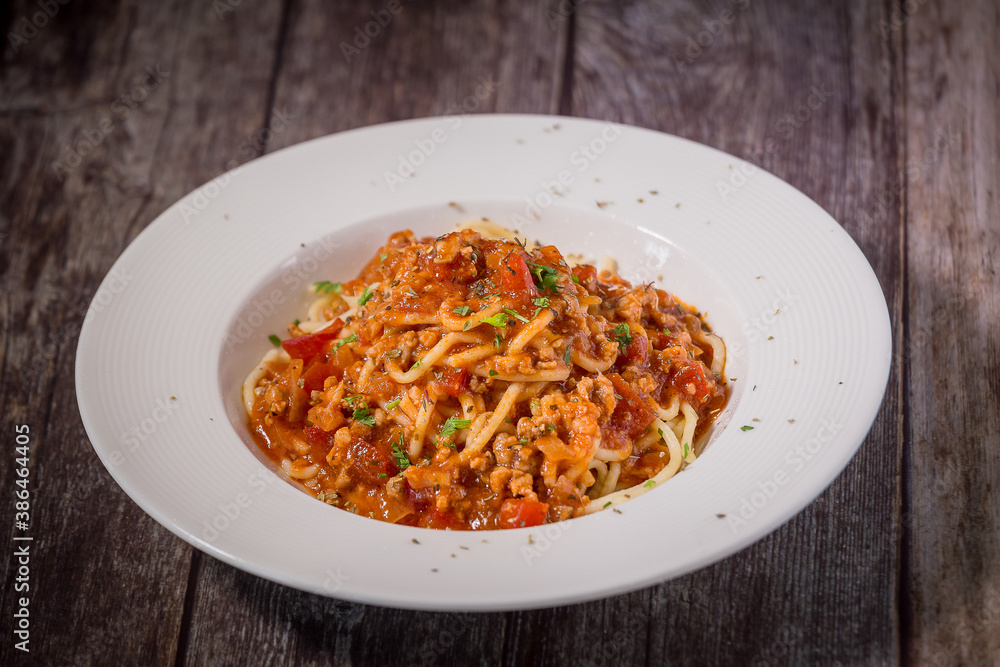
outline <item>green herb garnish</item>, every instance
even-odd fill
[[[400,404],[401,400],[401,398],[397,398],[392,401],[386,405],[386,411],[390,411],[394,409]]]
[[[493,377],[498,375],[498,372],[492,369],[488,371],[488,373],[489,377]]]
[[[366,286],[362,294],[359,298],[357,302],[358,306],[362,306],[369,301],[373,294],[370,288]]]
[[[339,282],[335,283],[328,281],[322,281],[317,283],[316,282],[314,289],[316,294],[321,294],[339,293],[342,288],[342,283]]]
[[[276,335],[272,334],[268,337],[269,340],[275,347],[280,346],[281,342],[280,338]]]
[[[369,427],[374,427],[375,423],[375,417],[364,403],[362,405],[355,409],[351,418],[356,422],[357,422]]]
[[[550,305],[550,301],[548,297],[540,297],[531,299],[532,303],[537,306],[541,308],[547,307]]]
[[[754,427],[753,426],[745,425],[740,427],[740,430],[745,432],[746,431],[753,430]]]
[[[452,312],[460,316],[467,316],[471,311],[471,307],[467,306],[456,307]]]
[[[393,443],[391,453],[397,465],[400,469],[401,473],[412,464],[406,452],[403,448],[403,437],[400,433],[399,443]]]
[[[448,436],[460,430],[469,428],[471,425],[471,420],[452,417],[449,417],[445,422],[439,434],[442,436]]]
[[[620,347],[620,352],[624,353],[627,346],[634,338],[627,323],[621,323],[612,329],[613,336],[617,341]]]
[[[548,290],[556,294],[561,288],[557,283],[557,278],[558,274],[556,270],[550,267],[538,264],[528,263],[529,269],[533,276],[536,286],[541,290]]]
[[[345,338],[339,339],[334,346],[333,351],[335,353],[343,346],[350,343],[358,342],[358,338],[356,333],[352,333],[351,335]]]
[[[525,323],[529,323],[529,320],[516,312],[508,308],[504,308],[503,311],[507,314]]]
[[[500,328],[507,326],[507,315],[502,312],[494,315],[490,317],[482,319],[481,323],[489,324],[495,327]]]
[[[571,346],[567,345],[567,347],[564,353],[563,360],[566,365],[571,365]]]

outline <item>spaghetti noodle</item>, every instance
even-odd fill
[[[469,529],[513,528],[563,520],[617,505],[664,482],[695,459],[695,444],[725,403],[725,348],[696,311],[651,284],[634,287],[613,272],[586,265],[571,266],[553,246],[535,247],[467,229],[421,240],[408,231],[394,233],[354,281],[313,285],[317,297],[304,321],[289,324],[289,337],[262,359],[243,384],[243,397],[251,431],[262,450],[291,478],[321,500],[358,514],[395,523],[434,528]]]

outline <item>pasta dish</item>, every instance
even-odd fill
[[[408,230],[393,234],[354,279],[342,283],[322,282],[310,286],[316,297],[303,318],[288,325],[288,338],[280,339],[245,380],[242,391],[249,427],[260,448],[290,477],[322,501],[360,515],[398,524],[443,529],[517,528],[564,520],[615,506],[660,485],[696,458],[696,444],[725,403],[725,347],[696,310],[651,284],[633,286],[611,270],[572,264],[553,246],[538,247],[488,233],[483,227],[463,229],[434,238],[418,238]]]

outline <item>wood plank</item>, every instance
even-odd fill
[[[31,563],[32,657],[40,664],[172,664],[181,632],[192,549],[142,512],[115,484],[90,446],[75,405],[74,372],[76,336],[102,278],[130,240],[177,197],[220,171],[243,139],[265,123],[280,3],[244,3],[245,10],[223,22],[203,3],[106,3],[67,4],[17,55],[5,50],[0,80],[4,92],[0,110],[0,213],[4,238],[0,269],[3,299],[2,416],[4,432],[13,433],[13,424],[28,423],[34,434],[31,471],[33,555]],[[14,664],[13,643],[0,642],[0,664]],[[23,1],[12,10],[15,18],[38,7]],[[5,525],[12,525],[11,503],[2,504]],[[4,609],[14,608],[8,598],[14,586],[4,586]],[[8,573],[14,572],[9,549],[2,559]]]
[[[755,162],[804,191],[843,224],[871,261],[885,293],[893,322],[900,317],[900,219],[897,207],[878,204],[882,192],[899,193],[894,103],[896,44],[877,31],[885,9],[860,3],[806,2],[778,7],[740,2],[690,4],[590,2],[581,4],[578,15],[572,113],[639,124],[703,142]],[[648,660],[693,664],[814,663],[821,660],[855,664],[888,662],[896,658],[894,616],[896,541],[892,527],[896,501],[899,377],[894,369],[879,418],[858,455],[834,484],[799,516],[761,542],[715,566],[651,589],[646,613],[637,616],[636,600],[628,596],[606,601],[616,609],[610,614],[649,624]],[[545,641],[537,628],[535,643]]]
[[[341,130],[404,118],[468,112],[554,112],[558,108],[568,21],[546,21],[546,9],[559,16],[557,0],[545,3],[488,1],[477,3],[402,4],[402,10],[348,62],[341,47],[385,5],[349,6],[311,0],[291,3],[272,109],[292,119],[268,136],[268,151]],[[204,556],[195,589],[185,663],[247,665],[261,660],[262,650],[274,661],[301,664],[435,664],[446,660],[458,664],[497,664],[509,650],[507,628],[515,615],[421,613],[347,603],[306,594],[254,577]],[[484,80],[498,82],[494,92],[475,98]],[[239,633],[218,632],[219,627],[241,628]]]
[[[1000,42],[1000,11],[994,2],[961,3],[904,3],[889,27],[905,33],[906,162],[907,260],[907,367],[910,381],[907,438],[910,449],[906,473],[909,557],[904,582],[904,655],[914,665],[997,664],[1000,656],[1000,410],[1000,297],[997,267],[1000,262],[1000,169],[996,160],[1000,150]]]

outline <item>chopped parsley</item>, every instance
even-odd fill
[[[295,319],[293,322],[293,324],[298,327],[301,321],[299,319]]]
[[[627,346],[631,343],[634,338],[627,323],[621,323],[612,329],[613,336],[618,342],[620,349],[620,353],[624,353]]]
[[[580,280],[579,279],[575,274],[571,274],[571,278],[574,283],[580,284]]]
[[[651,479],[642,485],[646,488],[652,488],[657,483],[653,480]]]
[[[683,459],[687,459],[690,453],[690,444],[688,443],[684,443],[683,448],[683,453],[682,457]]]
[[[512,310],[504,307],[503,312],[525,323],[529,323],[529,320],[523,316]]]
[[[532,303],[537,306],[541,308],[547,307],[550,305],[550,301],[548,297],[540,297],[531,299]]]
[[[507,324],[507,317],[506,313],[502,312],[487,318],[482,319],[480,323],[486,323],[498,328],[504,328]]]
[[[281,342],[280,338],[276,335],[272,334],[268,336],[269,340],[275,347],[280,346]]]
[[[495,370],[490,369],[488,372],[489,377],[493,377],[498,375],[498,372]]]
[[[469,428],[471,424],[471,420],[452,417],[449,417],[445,422],[439,434],[442,436],[448,436],[460,430]]]
[[[460,316],[467,316],[471,310],[470,306],[465,305],[460,307],[456,307],[452,312]]]
[[[496,348],[500,349],[502,346],[503,339],[498,332],[497,334],[496,332],[494,343]]]
[[[358,306],[362,306],[366,304],[370,299],[373,295],[373,293],[370,288],[371,287],[366,286],[363,292],[359,298],[357,302]]]
[[[608,507],[612,505],[612,503],[610,500],[603,505],[602,509],[606,509]]]
[[[339,293],[342,288],[342,283],[333,283],[329,281],[322,281],[315,284],[314,290],[316,294],[322,294]]]
[[[744,425],[740,427],[740,430],[745,432],[746,431],[753,430],[754,426]]]
[[[350,336],[338,340],[333,349],[334,354],[343,346],[350,343],[358,342],[358,338],[356,333],[352,333]]]
[[[354,421],[362,424],[368,427],[374,427],[375,423],[375,417],[364,403],[362,405],[355,409],[353,413],[352,418]]]
[[[400,398],[397,398],[386,405],[386,410],[392,410],[394,409],[400,404],[401,400]]]
[[[400,469],[401,473],[412,464],[406,452],[403,448],[403,437],[400,433],[399,443],[393,443],[391,453],[397,465]]]
[[[566,349],[563,356],[564,363],[569,366],[572,362],[571,361],[571,346],[567,345]]]
[[[548,266],[532,263],[528,263],[529,269],[533,276],[535,284],[540,290],[548,290],[556,294],[561,288],[557,283],[557,278],[558,274],[556,270]]]
[[[381,254],[380,258],[380,262],[383,263],[384,263],[387,257],[387,254]]]

